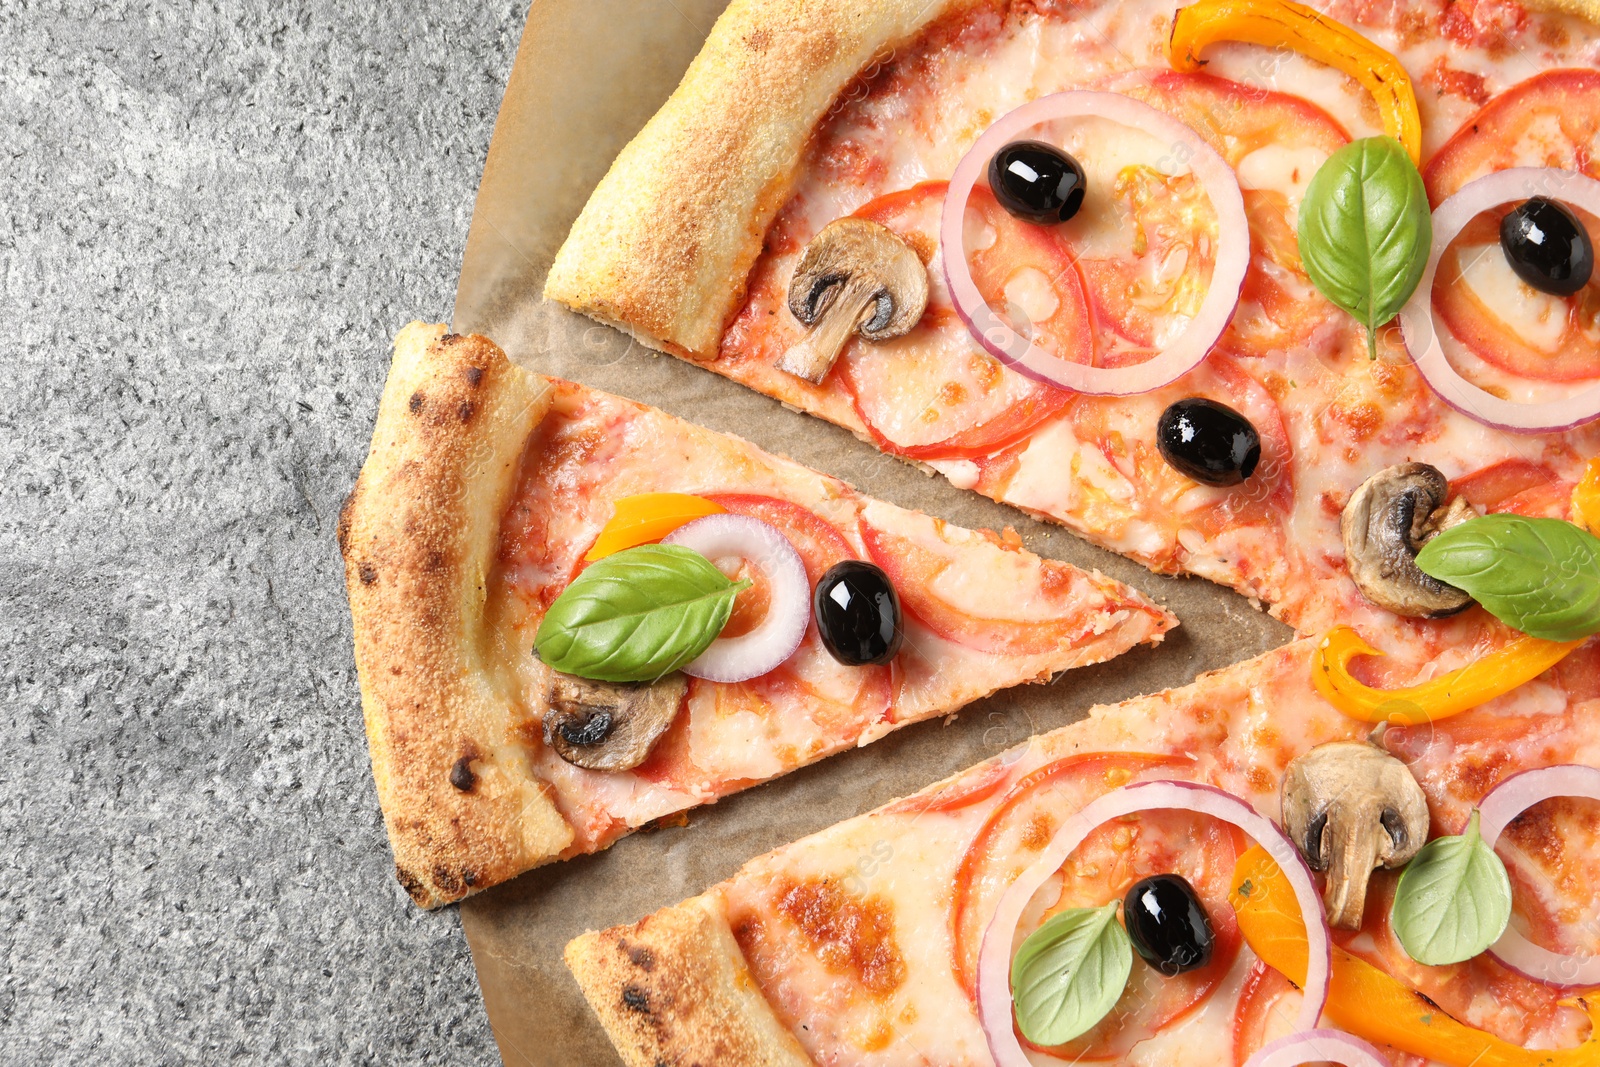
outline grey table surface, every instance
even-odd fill
[[[6,1063],[498,1062],[457,913],[419,913],[396,885],[366,759],[333,524],[365,451],[393,332],[411,317],[447,319],[478,178],[524,17],[524,0],[411,4],[253,0],[42,3],[0,0],[0,307],[7,322],[0,371],[0,1054]]]

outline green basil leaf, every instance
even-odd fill
[[[1392,929],[1409,956],[1425,965],[1441,965],[1467,961],[1489,948],[1505,930],[1511,913],[1512,895],[1508,874],[1502,861],[1480,837],[1478,811],[1473,810],[1465,834],[1438,838],[1426,844],[1405,868],[1398,883],[1390,917]]]
[[[713,642],[727,623],[737,594],[751,583],[731,581],[705,557],[682,546],[644,545],[617,552],[587,567],[553,603],[541,623],[535,639],[535,652],[549,667],[567,674],[611,682],[642,682],[654,680],[691,662]]]
[[[1379,136],[1355,141],[1335,152],[1314,174],[1299,209],[1298,236],[1301,259],[1314,285],[1331,301],[1357,318],[1366,327],[1369,355],[1375,356],[1376,330],[1397,315],[1415,289],[1427,264],[1432,238],[1431,214],[1423,180],[1403,147],[1393,137]]]
[[[1117,900],[1102,907],[1073,909],[1056,914],[1025,939],[1012,962],[1011,980],[1017,1023],[1025,1038],[1039,1045],[1057,1045],[1077,1037],[1097,1024],[1121,998],[1131,969],[1132,955],[1128,934],[1116,920]]]
[[[1555,641],[1573,641],[1600,632],[1600,539],[1571,523],[1556,519],[1497,514],[1473,519],[1443,531],[1426,544],[1415,560],[1425,574],[1464,590],[1501,621],[1532,636]]]

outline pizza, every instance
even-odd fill
[[[554,260],[544,296],[854,433],[869,444],[1165,573],[1194,574],[1241,592],[1299,632],[1294,644],[1171,691],[1105,709],[940,785],[759,859],[700,898],[570,944],[567,962],[625,1060],[631,1063],[1036,1064],[1084,1059],[1139,1063],[1600,1063],[1587,993],[1600,989],[1597,649],[1600,615],[1600,344],[1591,234],[1600,217],[1600,12],[1581,0],[1298,4],[1287,0],[731,3],[671,99],[614,162]]]
[[[1208,783],[1280,819],[1280,781],[1294,756],[1330,742],[1361,742],[1369,728],[1334,709],[1310,683],[1316,639],[1303,639],[1171,691],[1091,710],[1086,720],[1049,733],[917,793],[751,861],[726,882],[636,923],[582,936],[567,946],[566,960],[627,1064],[986,1064],[994,1062],[979,1013],[978,956],[999,900],[1073,814],[1114,790],[1165,778]],[[1093,830],[1037,897],[1044,914],[1121,899],[1140,880],[1182,870],[1210,918],[1214,941],[1207,963],[1171,978],[1138,961],[1115,1006],[1093,1027],[1060,1046],[1026,1046],[1034,1064],[1105,1061],[1157,1065],[1240,1065],[1293,1028],[1306,973],[1288,977],[1261,959],[1272,954],[1271,936],[1229,902],[1249,870],[1251,840],[1231,826],[1193,810],[1169,808],[1111,821]],[[1422,966],[1410,958],[1385,922],[1371,920],[1362,931],[1336,932],[1326,1022],[1385,1046],[1392,1063],[1594,1063],[1600,1045],[1588,1029],[1595,1010],[1486,956],[1450,966]],[[1556,672],[1491,705],[1424,727],[1389,729],[1385,749],[1410,761],[1436,826],[1454,829],[1509,768],[1557,763],[1600,764],[1600,733],[1587,724],[1600,712],[1600,650],[1591,645]],[[1500,844],[1528,935],[1555,950],[1600,953],[1600,828],[1594,803],[1546,801],[1509,827]],[[1369,917],[1386,911],[1396,894],[1396,872],[1378,870],[1367,889]]]
[[[461,898],[544,862],[601,849],[627,833],[1007,687],[1110,658],[1142,642],[1156,643],[1175,620],[1143,596],[1109,579],[1025,552],[1015,535],[964,529],[866,497],[839,481],[637,403],[521,370],[488,340],[416,323],[399,333],[369,456],[339,522],[373,769],[401,883],[418,903],[431,907]],[[617,621],[604,613],[620,594],[632,631],[602,647],[607,662],[582,662],[584,634]],[[867,622],[887,629],[858,631],[837,604],[813,610],[813,593],[827,586],[837,597],[882,595]],[[693,597],[649,601],[661,571],[693,564]],[[663,663],[657,647],[702,624],[707,605],[722,608],[698,645]],[[700,527],[723,541],[663,545]],[[665,618],[672,633],[649,635],[651,618]],[[675,616],[658,614],[682,600],[689,606]]]
[[[1200,575],[1255,599],[1302,634],[1348,623],[1384,645],[1398,678],[1431,661],[1457,667],[1496,641],[1480,614],[1420,623],[1374,607],[1349,577],[1340,518],[1353,493],[1374,473],[1410,461],[1433,465],[1476,510],[1561,516],[1600,438],[1594,425],[1554,434],[1505,433],[1456,410],[1432,389],[1391,327],[1370,359],[1363,328],[1312,284],[1299,250],[1295,223],[1311,177],[1335,151],[1385,128],[1377,101],[1357,79],[1287,48],[1222,42],[1205,49],[1197,69],[1176,70],[1168,52],[1174,0],[1109,3],[870,3],[844,12],[831,3],[731,4],[673,97],[619,157],[575,224],[548,277],[545,295],[665,350],[850,430],[886,453],[932,468],[954,483],[1068,528],[1157,572]],[[1321,9],[1403,63],[1413,83],[1423,181],[1435,208],[1480,176],[1525,165],[1598,176],[1596,31],[1581,19],[1488,0],[1474,3],[1335,3]],[[981,133],[1022,105],[1080,89],[1119,95],[1177,121],[1186,139],[1173,142],[1095,116],[1063,132],[1088,178],[1087,207],[1066,225],[1045,229],[1012,218],[979,183],[965,215],[988,245],[969,256],[979,291],[1032,324],[1062,364],[1140,359],[1192,319],[1214,266],[1218,219],[1176,157],[1213,149],[1237,180],[1250,249],[1235,308],[1206,358],[1177,379],[1122,395],[1090,395],[1016,368],[983,348],[951,293],[939,231],[948,182]],[[1480,218],[1454,244],[1433,288],[1438,318],[1460,337],[1451,354],[1490,393],[1577,394],[1600,378],[1591,288],[1564,299],[1519,287]],[[797,266],[832,222],[845,218],[874,221],[902,238],[928,265],[927,310],[909,332],[877,343],[854,337],[817,384],[778,366],[809,332],[788,306]],[[1171,465],[1158,447],[1157,423],[1174,404],[1199,399],[1222,404],[1247,420],[1260,446],[1254,474],[1236,486],[1204,484]]]

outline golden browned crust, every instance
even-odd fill
[[[737,309],[770,222],[789,195],[809,137],[836,97],[866,66],[949,11],[980,0],[732,0],[671,98],[622,152],[591,197],[556,258],[545,285],[545,295],[583,313],[624,328],[646,344],[681,356],[714,357],[726,322]]]
[[[743,1067],[804,1067],[813,1063],[778,1019],[749,972],[717,898],[707,894],[662,910],[634,924],[583,935],[566,946],[565,960],[628,1067],[737,1064]]]
[[[345,565],[361,691],[374,775],[401,883],[418,903],[429,908],[455,900],[555,857],[572,840],[572,831],[530,769],[526,750],[509,736],[511,705],[488,668],[483,615],[488,570],[497,546],[500,521],[515,483],[525,442],[549,407],[547,383],[511,364],[500,350],[484,338],[447,335],[444,327],[414,323],[400,331],[369,454],[339,521],[339,541]]]
[[[1524,5],[1528,10],[1542,12],[1562,13],[1578,17],[1600,25],[1600,0],[1524,0]]]
[[[840,92],[873,63],[947,13],[991,0],[731,0],[673,95],[624,149],[595,190],[558,253],[545,284],[544,296],[626,331],[650,347],[692,358],[714,358],[726,323],[737,310],[769,224],[790,194],[810,136]],[[1524,0],[1530,10],[1565,13],[1600,23],[1600,0]]]

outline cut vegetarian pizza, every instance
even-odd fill
[[[1164,572],[1200,575],[1252,597],[1303,635],[1296,643],[1174,691],[1107,709],[919,794],[760,859],[701,898],[569,945],[568,963],[628,1063],[1037,1064],[1091,1060],[1157,1064],[1600,1064],[1590,993],[1600,990],[1600,688],[1600,293],[1592,243],[1600,202],[1600,11],[1585,0],[1297,4],[1290,0],[732,1],[672,98],[620,155],[578,218],[545,283],[545,296],[852,432],[874,446]]]
[[[1378,747],[1365,740],[1367,726],[1336,711],[1310,683],[1317,642],[1307,638],[1179,689],[1105,708],[941,783],[759,858],[704,894],[637,922],[575,939],[566,959],[627,1063],[1020,1065],[1108,1061],[1167,1066],[1302,1062],[1572,1065],[1600,1063],[1600,1003],[1577,995],[1596,983],[1600,949],[1600,733],[1581,724],[1600,714],[1600,650],[1589,646],[1569,670],[1459,716],[1422,727],[1391,727]],[[1472,834],[1494,843],[1513,916],[1491,952],[1457,962],[1426,964],[1409,927],[1421,863]],[[1327,898],[1353,899],[1369,920],[1361,930],[1329,929],[1307,863],[1323,868]],[[1433,836],[1402,872],[1386,869]],[[1431,873],[1453,873],[1436,855]]]
[[[863,496],[839,481],[632,401],[522,371],[489,341],[415,323],[400,333],[368,460],[339,522],[373,767],[402,885],[427,907],[458,899],[549,860],[599,850],[628,832],[1010,686],[1113,657],[1140,642],[1156,642],[1176,620],[1139,594],[1101,576],[1025,552],[1015,537],[967,530]]]
[[[1600,450],[1600,283],[1591,283],[1593,211],[1600,210],[1600,31],[1576,16],[1537,12],[1512,0],[1302,6],[1273,0],[1070,2],[734,2],[716,26],[676,94],[622,153],[577,220],[547,279],[545,295],[670,352],[848,429],[886,453],[933,468],[955,483],[1069,528],[1158,572],[1201,575],[1256,599],[1302,634],[1353,624],[1389,653],[1397,677],[1429,662],[1458,667],[1500,640],[1484,613],[1416,603],[1379,573],[1413,571],[1342,536],[1351,501],[1374,476],[1405,464],[1427,464],[1429,487],[1384,493],[1429,501],[1420,528],[1475,511],[1564,518],[1587,461]],[[1560,223],[1541,248],[1528,204]],[[924,263],[911,285],[893,248]]]

